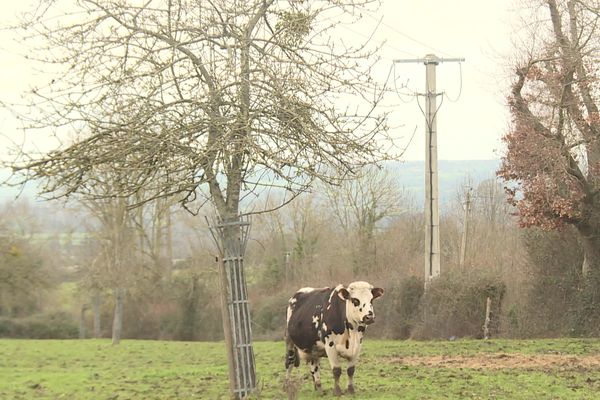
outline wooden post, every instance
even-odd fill
[[[483,328],[484,334],[484,339],[487,340],[490,338],[490,332],[489,327],[491,319],[491,306],[492,302],[490,297],[487,297],[486,303],[486,307],[485,320]]]

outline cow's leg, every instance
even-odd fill
[[[353,384],[353,378],[355,370],[355,361],[350,359],[347,370],[348,380],[348,387],[347,392],[350,394],[354,394],[355,390]]]
[[[332,340],[330,346],[329,343],[326,347],[326,353],[332,369],[334,380],[334,392],[333,392],[335,396],[339,396],[342,394],[339,382],[341,374],[341,369],[339,357]]]
[[[320,378],[320,358],[313,358],[310,362],[311,376],[312,374],[314,385],[314,387],[318,392],[322,392],[322,388]]]

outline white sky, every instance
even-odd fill
[[[421,58],[430,52],[440,57],[463,57],[467,60],[462,65],[462,92],[458,102],[450,102],[458,96],[461,87],[461,71],[457,63],[441,63],[437,69],[437,90],[447,94],[438,113],[438,158],[453,160],[488,159],[499,158],[503,150],[500,138],[507,130],[509,117],[506,106],[505,95],[510,77],[507,73],[512,49],[511,41],[517,16],[513,11],[514,3],[508,0],[383,0],[379,11],[368,15],[363,25],[350,27],[349,35],[367,33],[382,19],[374,37],[376,41],[386,40],[381,55],[388,62],[384,64],[386,72],[394,59],[405,58]],[[0,31],[0,100],[14,101],[35,81],[43,78],[28,65],[25,60],[17,55],[11,32]],[[404,160],[424,160],[424,119],[414,98],[411,103],[405,104],[398,100],[393,110],[393,121],[404,125],[394,129],[393,136],[403,138],[401,142],[407,144]],[[395,70],[400,80],[409,83],[409,92],[424,92],[425,67],[421,64],[397,64]],[[34,0],[0,0],[0,26],[16,21],[15,15],[28,9]],[[23,134],[16,131],[17,124],[11,115],[0,111],[0,154],[9,140],[17,140]],[[408,146],[408,140],[416,128],[416,134]],[[411,101],[411,96],[402,96],[403,101]]]
[[[437,66],[437,91],[447,93],[444,97],[437,115],[438,145],[438,158],[453,160],[487,159],[500,158],[503,150],[501,138],[508,128],[509,117],[506,105],[505,94],[510,81],[507,74],[512,47],[511,40],[517,15],[512,13],[512,0],[385,0],[377,17],[383,19],[376,37],[385,37],[387,41],[382,56],[390,60],[404,58],[421,58],[429,53],[448,58],[466,58],[465,63],[442,63]],[[398,134],[409,138],[416,127],[416,134],[406,151],[404,158],[408,160],[423,160],[425,152],[424,118],[414,98],[410,104],[400,102],[394,113],[404,124],[404,128],[398,130]],[[423,93],[425,86],[425,66],[421,64],[395,64],[396,76],[409,83],[409,91]],[[452,102],[460,94],[459,102]],[[424,109],[424,98],[419,99]],[[462,93],[460,87],[462,67]],[[403,97],[406,102],[411,97]]]

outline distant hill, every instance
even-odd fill
[[[10,171],[5,169],[0,169],[0,204],[9,201],[14,201],[17,197],[26,199],[31,201],[36,199],[37,188],[35,184],[29,182],[24,188],[7,186],[2,184],[4,182],[11,176]]]
[[[454,198],[460,186],[469,179],[474,187],[484,180],[496,178],[495,173],[500,165],[500,160],[438,160],[438,184],[440,199],[440,206],[446,204]],[[421,200],[424,196],[425,176],[425,161],[392,162],[389,167],[393,171],[397,171],[399,181],[406,191],[413,195],[417,202],[417,204],[421,204]]]
[[[460,185],[470,178],[474,186],[486,179],[495,178],[495,172],[500,164],[500,160],[438,160],[440,204],[442,206],[454,198]],[[417,200],[416,204],[421,204],[421,200],[424,196],[425,172],[425,161],[407,161],[405,162],[390,162],[387,167],[397,174],[400,185]],[[0,186],[0,203],[12,200],[21,192],[19,188]],[[36,199],[36,189],[34,184],[28,184],[19,196],[32,201]],[[9,176],[9,171],[0,170],[0,183]]]

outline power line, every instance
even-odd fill
[[[460,84],[459,88],[459,92],[456,98],[455,99],[451,99],[444,90],[444,92],[443,92],[445,97],[451,102],[454,103],[458,102],[462,94],[463,83],[462,66],[462,62],[458,61],[459,66]]]
[[[414,100],[411,99],[407,101],[403,99],[402,95],[398,92],[400,92],[397,86],[396,64],[397,63],[392,62],[393,67],[394,79],[393,78],[395,92],[400,101],[406,104],[410,103]],[[414,98],[418,94],[414,93],[410,95],[410,96]]]
[[[384,42],[381,46],[393,51],[405,54],[411,56],[416,56],[416,54],[407,51],[391,45],[387,44],[387,42]],[[372,40],[373,35],[367,35],[363,33],[357,31],[344,24],[340,24],[339,26],[363,38],[368,40]]]
[[[405,33],[397,29],[397,28],[382,21],[381,20],[381,24],[394,32],[408,39],[437,53],[449,56],[449,54],[434,47]],[[364,14],[368,17],[376,21],[377,21],[377,17],[376,17],[369,12],[364,10]]]

